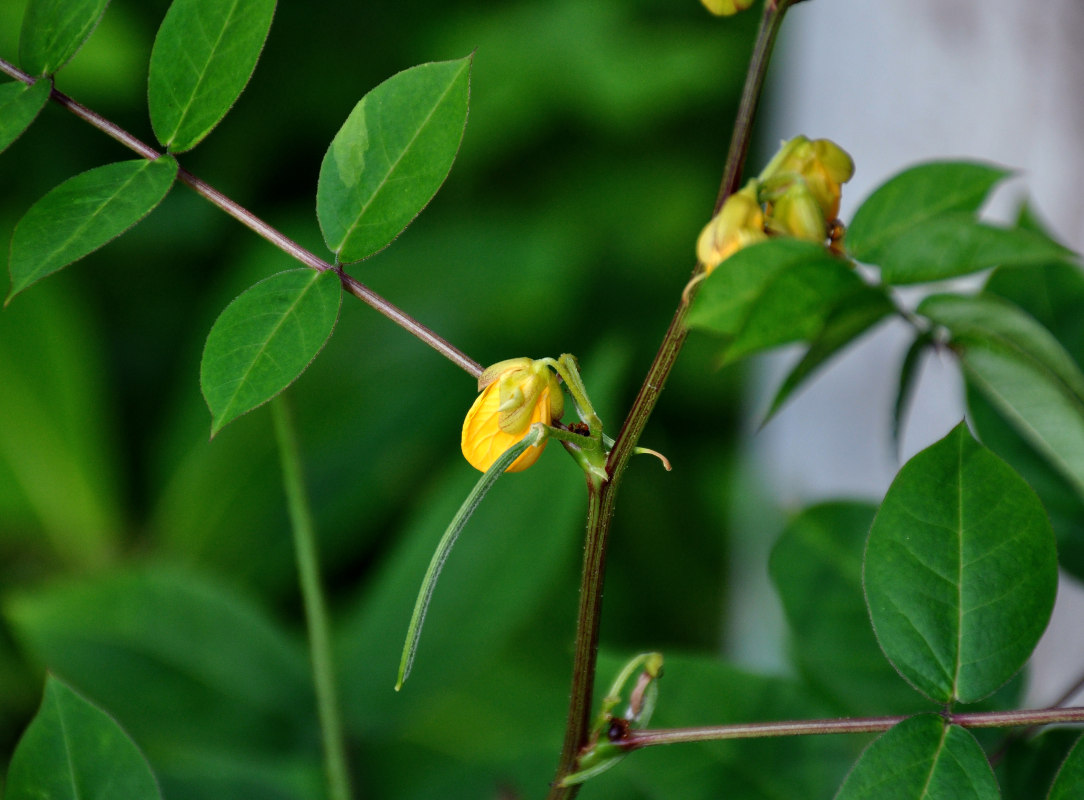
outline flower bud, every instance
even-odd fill
[[[728,16],[733,15],[748,8],[752,5],[753,0],[701,0],[702,4],[713,14],[717,16]]]
[[[462,452],[471,465],[484,472],[508,449],[526,436],[532,424],[538,422],[549,424],[563,415],[563,395],[556,376],[546,364],[527,358],[516,358],[499,362],[486,369],[478,379],[480,393],[467,414],[462,427],[461,442]],[[507,472],[523,471],[537,460],[545,445],[544,439],[541,445],[528,448],[508,467]]]
[[[799,179],[804,182],[820,207],[825,220],[833,220],[838,216],[841,192],[841,184],[847,182],[854,174],[854,165],[852,159],[841,147],[826,139],[810,140],[804,136],[797,136],[784,144],[759,177],[765,188],[766,199],[772,200],[786,191],[790,184]]]
[[[767,220],[767,229],[774,233],[808,241],[823,243],[828,235],[827,224],[820,205],[814,195],[805,182],[799,179],[789,185],[785,192],[771,205]]]
[[[757,186],[755,181],[750,181],[744,188],[728,197],[719,212],[705,227],[698,238],[696,255],[708,274],[720,263],[741,248],[766,239],[764,214],[757,199]]]

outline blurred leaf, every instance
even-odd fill
[[[171,156],[164,156],[154,161],[142,159],[116,163],[92,169],[66,181],[49,192],[29,209],[16,226],[12,237],[9,266],[12,282],[6,304],[19,292],[35,282],[92,252],[128,230],[157,206],[169,191],[176,176],[178,164]]]
[[[1080,745],[1082,740],[1078,739],[1064,761],[1050,790],[1049,800],[1072,800],[1084,796],[1084,745]]]
[[[821,366],[871,328],[895,311],[895,307],[882,291],[871,287],[864,287],[851,295],[845,296],[829,314],[822,329],[816,334],[805,354],[796,366],[790,371],[777,391],[762,425],[766,423],[806,381],[815,374]]]
[[[927,349],[931,347],[933,341],[930,332],[918,334],[909,347],[901,364],[899,380],[893,409],[892,428],[892,438],[899,458],[899,449],[904,420],[909,408],[915,389],[922,357]]]
[[[880,267],[882,279],[887,284],[901,285],[942,280],[995,266],[1037,265],[1061,258],[1071,257],[1071,251],[1034,232],[1017,228],[1001,228],[979,222],[967,213],[950,213],[925,222],[922,226],[905,231],[878,249],[875,263]]]
[[[209,333],[201,365],[200,383],[213,418],[211,436],[215,435],[228,422],[262,404],[291,384],[307,367],[320,351],[333,331],[338,315],[342,291],[337,274],[333,270],[319,271],[304,268],[279,273],[258,283],[239,296],[222,312]]]
[[[791,633],[793,658],[810,683],[823,691],[844,713],[856,715],[898,713],[928,709],[929,704],[904,682],[880,650],[870,624],[861,583],[862,560],[866,539],[877,508],[869,504],[836,502],[809,507],[790,522],[771,552],[770,575],[783,603]]]
[[[689,327],[727,336],[729,340],[725,358],[730,362],[755,352],[816,335],[839,301],[862,287],[862,281],[844,261],[831,255],[822,245],[791,239],[778,238],[742,249],[720,264],[703,283],[694,300],[688,318]]]
[[[911,684],[937,702],[974,702],[994,692],[1023,666],[1047,624],[1057,590],[1057,562],[1053,535],[1041,503],[1028,485],[1002,460],[975,441],[962,422],[945,438],[913,457],[900,471],[888,491],[870,531],[864,566],[864,582],[870,614],[880,645],[894,665]]]
[[[1043,790],[1052,784],[1068,753],[1080,740],[1079,730],[1068,728],[1047,728],[1034,737],[1020,737],[1017,731],[1008,735],[1012,737],[1002,758],[996,763],[995,771],[1000,784],[1004,800],[1031,800],[1042,795]]]
[[[25,72],[36,76],[53,74],[69,61],[93,32],[104,12],[109,0],[30,0],[24,13],[19,44],[20,65]]]
[[[343,675],[343,704],[355,730],[367,732],[407,727],[425,718],[434,699],[475,673],[476,666],[488,660],[527,619],[532,619],[552,582],[568,567],[582,533],[583,473],[561,451],[551,447],[531,469],[499,481],[476,511],[469,526],[443,570],[441,587],[428,610],[426,633],[409,685],[400,693],[393,692],[401,647],[420,582],[438,539],[478,477],[465,463],[453,465],[435,486],[420,487],[416,513],[407,521],[392,548],[337,629],[339,674]]]
[[[425,64],[401,72],[374,88],[358,102],[330,145],[321,165],[317,195],[317,216],[328,246],[342,263],[358,261],[385,247],[411,222],[437,192],[450,170],[464,133],[468,109],[471,56],[459,60]]]
[[[148,99],[151,121],[157,140],[173,154],[194,148],[223,118],[243,91],[254,70],[270,28],[275,9],[275,0],[233,0],[227,3],[216,0],[173,0],[155,38],[149,66]]]
[[[586,791],[598,797],[623,797],[634,796],[704,800],[725,797],[729,800],[770,800],[774,798],[826,798],[842,780],[858,749],[854,738],[808,736],[716,741],[670,747],[650,747],[633,753],[616,768],[592,780]],[[789,680],[745,672],[713,657],[667,654],[652,727],[676,727],[692,725],[737,724],[757,720],[818,718],[831,713],[823,704],[813,699],[805,688]],[[617,666],[603,659],[599,666],[606,676]]]
[[[958,355],[967,378],[1016,428],[1057,469],[1084,495],[1084,379],[1078,366],[1046,329],[1008,302],[982,296],[971,298],[941,295],[928,298],[918,308],[918,312],[949,328],[953,335],[951,343]]]
[[[969,162],[931,162],[910,168],[894,176],[875,190],[860,206],[847,230],[844,242],[849,255],[864,263],[879,264],[883,249],[900,236],[915,230],[922,230],[945,215],[955,212],[973,213],[978,210],[995,184],[1010,174],[1003,169],[984,164]]]
[[[117,798],[137,798],[149,800],[161,797],[158,786],[147,762],[134,743],[109,715],[80,696],[59,680],[51,676],[46,681],[41,708],[26,730],[11,759],[5,796],[9,800],[113,800]]]
[[[105,406],[103,332],[87,314],[83,296],[68,292],[61,283],[48,283],[0,313],[0,421],[0,494],[0,529],[5,545],[25,554],[45,554],[65,565],[83,567],[100,566],[116,553],[123,533],[122,492],[118,467],[117,438]]]
[[[29,86],[18,81],[0,84],[0,153],[13,142],[30,126],[49,98],[52,87],[51,81],[42,79]]]
[[[314,707],[305,652],[247,599],[193,572],[159,566],[43,586],[5,596],[2,610],[21,645],[33,658],[109,709],[142,746],[163,778],[167,772],[161,767],[179,753],[220,750],[242,759],[246,753],[272,753],[296,746],[298,735],[309,733],[314,725]]]
[[[903,721],[879,737],[866,749],[837,794],[834,800],[931,800],[935,798],[952,798],[956,800],[997,800],[1000,796],[998,786],[982,748],[968,731],[958,726],[948,725],[938,715],[928,714],[913,717]]]

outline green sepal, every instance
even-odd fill
[[[549,429],[540,423],[535,423],[524,438],[501,454],[481,477],[458,510],[439,542],[424,576],[409,624],[394,690],[399,691],[410,673],[420,638],[422,627],[438,577],[460,533],[484,497],[503,473],[527,448],[541,443],[549,433]]]

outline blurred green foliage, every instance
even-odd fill
[[[15,299],[0,316],[0,569],[5,625],[0,641],[0,750],[8,752],[36,706],[46,666],[111,711],[147,751],[169,797],[302,797],[320,780],[315,715],[292,670],[278,703],[237,712],[221,704],[258,653],[245,630],[274,639],[291,671],[305,637],[278,466],[266,408],[248,414],[209,442],[210,418],[198,388],[199,355],[214,318],[244,287],[295,264],[279,252],[179,185],[153,214],[128,234]],[[413,64],[474,54],[470,119],[457,163],[432,204],[391,247],[349,271],[484,364],[515,356],[578,355],[594,402],[614,435],[694,264],[693,243],[714,199],[755,18],[711,19],[698,4],[656,0],[530,3],[281,3],[252,83],[220,126],[180,163],[306,246],[324,253],[315,215],[316,179],[324,150],[356,101],[378,82]],[[458,427],[476,392],[471,378],[348,296],[335,336],[293,390],[339,641],[340,671],[358,781],[367,797],[492,797],[502,787],[537,795],[553,774],[566,708],[583,508],[582,479],[556,444],[533,471],[502,481],[467,528],[437,591],[411,683],[394,695],[394,666],[426,558],[475,474],[458,454]],[[728,495],[740,372],[717,369],[714,344],[696,337],[685,350],[643,443],[667,453],[676,470],[665,475],[654,460],[638,461],[625,479],[609,564],[603,643],[620,658],[644,648],[717,654],[724,628]],[[58,76],[58,87],[151,143],[145,88],[150,46],[168,3],[114,1],[91,39]],[[131,155],[53,104],[0,160],[0,234],[6,239],[28,204],[71,175]],[[649,796],[695,763],[704,788],[720,781],[708,749],[651,755],[652,767],[620,779],[624,797]],[[0,55],[15,60],[22,6],[19,0],[0,5]],[[196,603],[190,627],[175,625],[130,585],[168,606]],[[254,738],[243,731],[260,727],[300,691],[294,720]],[[243,609],[234,642],[211,608]],[[222,649],[212,664],[180,658],[200,646]],[[659,713],[671,723],[719,721],[719,700],[696,721]],[[129,601],[99,602],[119,590]],[[147,643],[158,620],[160,646]]]

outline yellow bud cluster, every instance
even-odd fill
[[[786,236],[821,243],[835,234],[842,185],[852,177],[854,170],[853,161],[845,151],[827,139],[810,140],[802,135],[785,143],[760,175],[727,199],[719,212],[702,231],[697,243],[697,254],[706,274],[739,249],[774,236]]]
[[[484,472],[507,450],[525,437],[533,423],[539,422],[548,425],[563,415],[563,395],[556,375],[546,364],[527,358],[516,358],[499,362],[486,369],[478,379],[479,395],[468,412],[463,424],[461,438],[462,452],[471,465]],[[507,472],[521,471],[534,464],[546,445],[544,439],[541,444],[527,449],[508,467]]]

